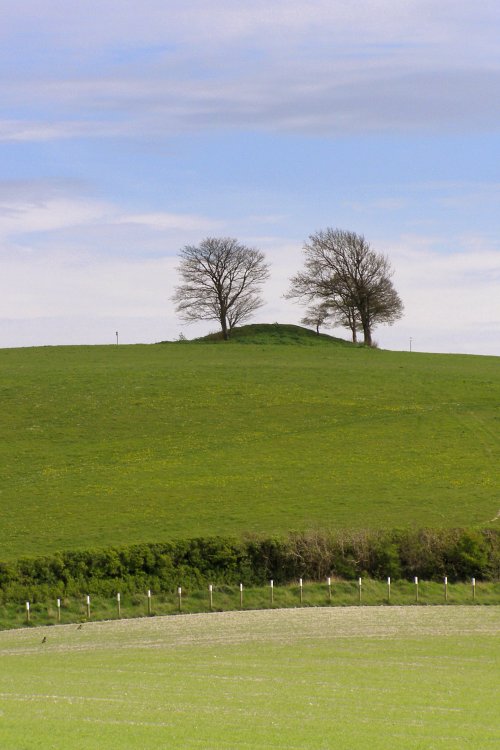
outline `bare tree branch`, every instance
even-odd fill
[[[305,270],[292,277],[291,286],[285,297],[292,299],[302,299],[314,305],[326,305],[341,326],[349,327],[355,342],[357,330],[363,330],[365,345],[372,345],[372,328],[379,323],[391,324],[403,315],[403,304],[391,281],[392,269],[387,257],[372,250],[363,236],[350,232],[328,228],[310,236],[304,246],[305,260]]]
[[[199,246],[185,246],[180,252],[180,262],[178,268],[182,281],[176,288],[172,298],[176,305],[176,310],[180,317],[187,322],[199,320],[219,320],[223,336],[226,340],[232,328],[246,319],[264,303],[259,294],[260,288],[269,276],[269,268],[261,251],[244,246],[232,238],[209,238],[203,240]]]

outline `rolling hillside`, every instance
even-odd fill
[[[458,355],[432,355],[370,350],[289,326],[257,326],[244,329],[230,343],[205,341],[129,346],[53,347],[0,350],[2,440],[0,450],[2,472],[0,502],[0,559],[72,548],[218,534],[271,533],[322,527],[369,527],[485,525],[499,513],[500,501],[498,466],[500,447],[500,359]]]

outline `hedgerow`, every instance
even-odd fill
[[[388,576],[394,580],[418,577],[423,580],[441,580],[446,575],[451,582],[471,579],[494,581],[500,579],[500,532],[492,529],[417,529],[419,530],[310,532],[291,533],[285,537],[247,537],[240,539],[213,537],[97,549],[62,551],[49,556],[0,562],[0,596],[2,600],[37,601],[52,596],[69,596],[82,594],[111,595],[118,590],[128,594],[147,590],[170,591],[179,585],[192,588],[202,587],[208,583],[233,585],[241,582],[247,585],[263,585],[272,578],[278,585],[289,583],[300,578],[319,581],[329,576],[346,580],[361,576],[382,580]]]

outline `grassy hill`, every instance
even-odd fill
[[[131,543],[200,535],[284,532],[296,528],[485,525],[499,512],[500,393],[499,358],[488,357],[399,353],[368,349],[292,327],[250,326],[235,335],[230,343],[207,341],[130,346],[60,347],[0,350],[1,416],[0,559],[69,548]]]

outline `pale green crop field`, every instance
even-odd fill
[[[0,559],[49,553],[60,549],[98,547],[199,536],[285,533],[320,528],[364,528],[485,526],[499,515],[500,482],[497,469],[500,456],[500,358],[376,351],[323,341],[311,344],[170,344],[142,346],[70,347],[0,350],[0,467]]]
[[[10,750],[143,750],[148,747],[215,750],[225,748],[339,750],[453,750],[498,748],[500,741],[500,714],[497,703],[500,686],[500,607],[396,607],[276,610],[148,618],[138,620],[28,629],[0,632],[0,747]]]

